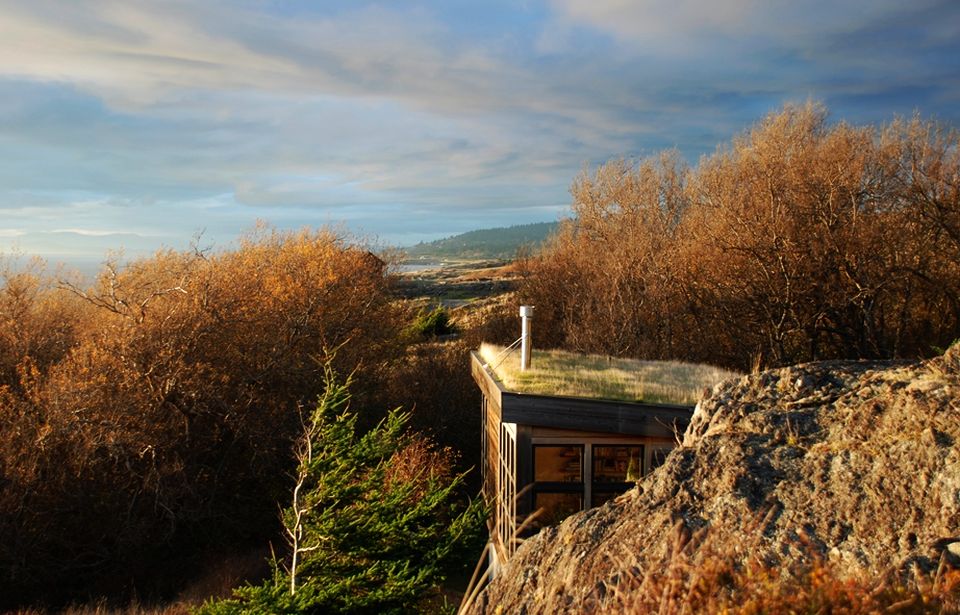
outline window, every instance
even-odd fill
[[[614,491],[600,492],[594,491],[592,495],[592,503],[593,507],[601,506],[607,502],[614,499],[624,491]]]
[[[481,407],[481,427],[480,431],[481,437],[481,461],[480,465],[481,473],[481,483],[487,504],[495,501],[495,494],[491,484],[493,473],[489,468],[490,462],[488,446],[488,436],[487,431],[488,427],[487,404],[486,396],[482,396]]]
[[[531,524],[531,529],[538,529],[545,526],[555,524],[570,514],[583,508],[584,491],[583,464],[584,450],[583,445],[567,446],[545,445],[534,445],[534,476],[533,497],[534,511],[539,511]]]
[[[583,498],[582,493],[554,493],[537,491],[534,496],[534,510],[540,511],[533,524],[538,528],[557,524],[568,516],[583,509]]]
[[[514,424],[502,423],[500,437],[500,454],[498,508],[496,519],[499,537],[507,558],[511,557],[516,547],[517,531],[516,511],[517,505],[516,468],[516,428]]]
[[[633,487],[642,476],[644,453],[644,447],[640,445],[593,445],[592,450],[592,506],[598,506]]]
[[[582,483],[583,479],[582,473],[583,467],[583,446],[553,446],[535,445],[534,450],[534,480],[538,483]]]
[[[528,501],[539,514],[529,525],[533,532],[545,526],[555,524],[568,515],[588,507],[600,506],[632,488],[653,468],[660,465],[673,447],[666,443],[620,443],[612,439],[598,439],[574,443],[567,440],[545,438],[533,444],[533,477],[532,494]]]
[[[593,450],[593,480],[595,484],[612,483],[634,483],[642,477],[643,445],[621,446],[602,446],[594,445]]]

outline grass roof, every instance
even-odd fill
[[[555,350],[534,350],[528,370],[521,372],[519,366],[519,348],[507,353],[503,346],[483,343],[480,349],[480,356],[504,387],[514,392],[655,403],[695,404],[705,388],[709,389],[719,382],[741,374],[712,366],[674,361],[649,361],[580,354]]]

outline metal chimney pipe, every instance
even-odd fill
[[[521,334],[521,355],[520,368],[522,372],[528,369],[531,363],[532,344],[531,331],[534,306],[520,306],[520,312],[522,329]]]

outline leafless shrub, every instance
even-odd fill
[[[92,578],[114,578],[117,587],[163,576],[158,570],[186,544],[191,549],[227,543],[273,530],[277,501],[286,486],[290,439],[296,431],[296,404],[314,402],[322,383],[315,355],[350,340],[337,356],[346,372],[359,365],[366,381],[377,387],[382,366],[396,356],[398,324],[382,262],[362,249],[351,246],[330,231],[282,233],[261,226],[245,237],[237,249],[213,254],[165,251],[123,267],[108,262],[91,289],[66,282],[57,285],[31,271],[6,274],[0,305],[0,602],[53,586],[88,589]]]
[[[573,182],[573,218],[542,254],[525,262],[521,298],[538,306],[538,337],[545,343],[580,351],[651,358],[678,358],[747,370],[755,362],[770,366],[827,358],[874,358],[926,356],[960,336],[960,243],[960,137],[957,132],[918,118],[899,120],[881,129],[828,123],[824,107],[813,103],[772,114],[692,169],[687,169],[670,153],[634,166],[618,159]]]
[[[469,353],[472,348],[462,341],[456,340],[443,343],[430,342],[412,345],[383,373],[382,384],[377,391],[380,407],[401,406],[411,412],[410,425],[415,431],[430,435],[440,448],[449,448],[458,452],[455,463],[461,472],[479,466],[480,395],[471,377],[469,367]],[[471,490],[479,489],[478,472],[472,472],[468,477]]]

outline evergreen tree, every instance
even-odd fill
[[[315,411],[304,426],[304,433],[297,446],[298,470],[291,505],[282,514],[290,555],[284,566],[275,561],[273,576],[261,585],[238,588],[231,599],[205,604],[198,612],[204,614],[245,613],[402,613],[414,611],[416,604],[443,580],[454,546],[480,530],[483,514],[479,500],[466,505],[455,495],[463,484],[464,474],[447,480],[423,467],[414,476],[398,476],[390,468],[398,453],[412,442],[403,432],[409,415],[394,409],[378,426],[362,436],[356,433],[357,415],[348,410],[350,379],[340,384],[328,362],[325,368],[325,390]]]

